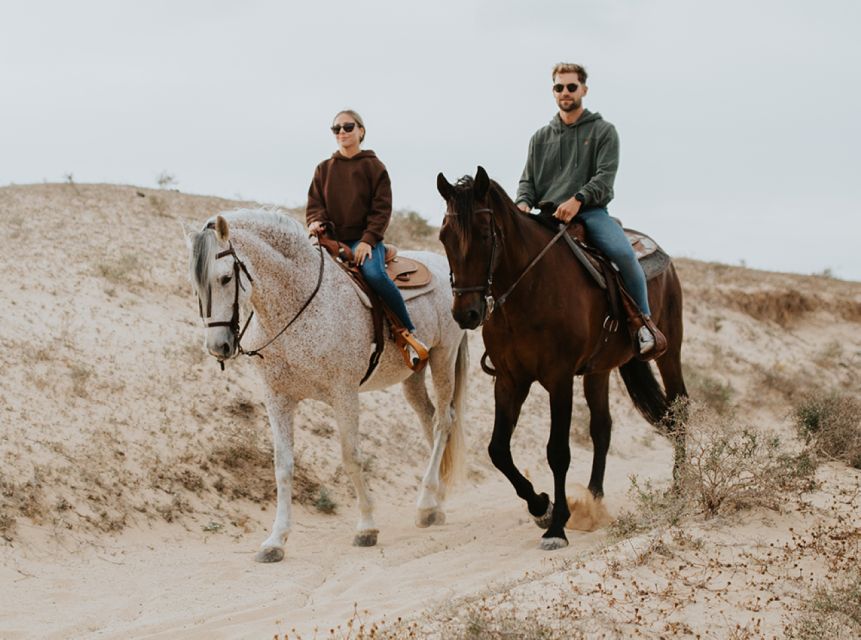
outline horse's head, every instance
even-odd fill
[[[239,310],[248,300],[251,294],[251,277],[244,264],[236,254],[230,239],[230,232],[227,220],[220,215],[208,223],[202,231],[189,233],[186,238],[190,253],[189,265],[191,281],[199,302],[200,314],[205,326],[205,346],[208,352],[220,361],[235,357],[240,352],[239,341],[241,334],[239,324]]]
[[[437,177],[437,189],[446,202],[446,211],[439,237],[445,249],[450,267],[453,294],[452,316],[462,329],[476,329],[484,320],[488,312],[494,271],[499,258],[500,231],[493,217],[489,201],[490,180],[485,170],[479,166],[475,178],[464,176],[454,185],[450,184],[441,172]]]

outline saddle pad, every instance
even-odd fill
[[[425,265],[415,260],[398,255],[386,263],[386,270],[389,276],[399,289],[409,289],[423,287],[429,284],[431,280],[431,276],[430,272]]]
[[[670,258],[657,244],[653,239],[643,233],[630,229],[624,229],[626,235],[645,274],[647,280],[651,279],[664,271],[670,263]]]

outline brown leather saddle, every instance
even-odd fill
[[[398,248],[392,245],[386,245],[385,265],[387,273],[393,282],[401,289],[406,289],[422,287],[428,285],[431,280],[431,274],[428,268],[420,262],[403,256],[398,255]]]
[[[605,290],[610,311],[604,322],[603,330],[608,333],[615,332],[622,321],[626,322],[636,358],[643,360],[650,360],[662,356],[667,347],[667,340],[650,318],[645,317],[630,294],[625,288],[618,269],[603,253],[586,241],[585,227],[574,217],[568,228],[568,232],[563,237],[574,255],[601,288]],[[648,281],[663,273],[671,262],[670,258],[653,239],[641,232],[622,227],[642,268]],[[557,232],[561,223],[552,216],[556,209],[555,203],[543,202],[538,204],[541,214],[529,216]],[[655,338],[655,346],[645,354],[640,354],[637,338],[637,333],[645,324]],[[621,226],[621,221],[613,218]]]

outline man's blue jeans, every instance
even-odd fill
[[[644,273],[624,232],[619,224],[610,218],[608,211],[604,208],[588,208],[577,213],[577,218],[581,220],[586,230],[587,240],[605,254],[619,269],[624,285],[644,314],[650,316],[646,281]]]
[[[371,254],[360,268],[361,273],[372,289],[381,297],[384,302],[398,317],[407,329],[411,332],[415,332],[415,327],[412,322],[400,291],[387,274],[385,268],[385,248],[383,242],[377,242],[373,248]],[[359,240],[350,246],[355,253]]]

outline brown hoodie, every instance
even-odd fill
[[[370,149],[348,158],[337,152],[317,166],[309,191],[306,212],[306,222],[332,222],[335,227],[335,233],[338,240],[349,243],[361,240],[373,246],[382,241],[392,213],[391,183],[385,166]]]

